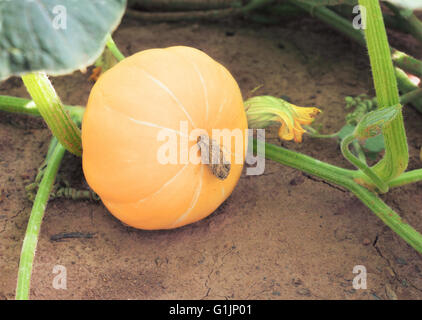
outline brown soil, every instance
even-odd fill
[[[230,198],[214,213],[203,221],[172,231],[143,231],[126,227],[112,216],[102,204],[85,201],[56,200],[49,202],[43,222],[32,279],[31,299],[44,299],[395,299],[422,299],[422,257],[391,231],[368,209],[346,191],[271,161],[267,161],[265,174],[258,176],[243,176]],[[116,41],[126,55],[148,48],[184,45],[200,48],[229,68],[238,81],[244,96],[249,97],[253,88],[263,85],[255,94],[285,95],[299,106],[319,106],[324,111],[317,121],[326,133],[338,130],[344,124],[344,96],[364,93],[373,94],[366,51],[313,19],[304,19],[271,27],[238,22],[225,24],[158,24],[144,25],[126,19],[115,34]],[[40,119],[2,113],[0,117],[0,211],[0,299],[13,299],[20,251],[31,206],[23,187],[33,178],[46,152],[50,134]],[[383,198],[418,230],[422,232],[422,184],[414,184],[390,192]],[[52,80],[64,103],[85,105],[92,84],[88,74],[77,73]],[[315,140],[306,138],[301,145],[283,142],[287,148],[294,149],[328,162],[348,167],[348,163],[341,157],[337,143],[332,140]],[[422,117],[409,107],[404,112],[410,147],[410,168],[421,167],[418,151],[422,144],[421,125]],[[67,155],[61,169],[62,175],[78,187],[84,185],[79,158]],[[354,265],[364,265],[368,272],[368,289],[354,290],[352,285]],[[67,269],[67,290],[57,290],[52,287],[54,265],[64,265]],[[0,94],[27,96],[20,80],[13,78],[0,85]],[[95,232],[94,239],[72,239],[60,242],[51,241],[49,237],[62,232]],[[394,44],[418,56],[422,48],[409,38],[392,34]],[[268,130],[266,140],[280,145],[275,130]]]

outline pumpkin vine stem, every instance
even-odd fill
[[[17,97],[12,96],[0,95],[0,111],[15,113],[25,114],[34,116],[41,117],[41,114],[34,101],[28,99]],[[80,127],[85,109],[85,108],[81,106],[77,106],[63,105],[64,108],[74,122]]]
[[[391,57],[391,50],[389,46],[379,1],[367,0],[359,0],[359,4],[366,8],[367,15],[366,20],[367,27],[364,30],[372,70],[375,89],[377,97],[378,110],[399,104],[400,101],[395,73]],[[407,141],[406,136],[401,108],[398,112],[398,116],[391,121],[391,125],[383,127],[382,134],[384,136],[385,148],[385,153],[384,158],[373,167],[374,173],[386,182],[399,176],[406,170],[409,158]]]
[[[401,186],[412,183],[417,182],[422,180],[422,169],[416,169],[404,173],[398,177],[389,181],[389,187],[392,188]]]
[[[311,157],[271,144],[254,139],[253,144],[254,153],[265,148],[265,158],[272,160],[307,173],[345,188],[350,191],[356,196],[380,219],[418,252],[422,253],[422,235],[411,226],[403,221],[400,216],[380,199],[377,194],[371,191],[354,181],[357,171],[343,169],[333,165],[319,161]],[[414,170],[397,178],[392,181],[396,186],[407,183],[413,182],[422,177],[422,170]],[[258,147],[258,144],[264,144],[264,148]]]
[[[231,166],[230,162],[226,158],[223,147],[218,144],[214,139],[210,139],[208,135],[203,134],[198,137],[197,142],[198,147],[200,148],[202,164],[207,164],[211,171],[214,176],[221,180],[225,180],[228,176],[230,172]]]
[[[47,165],[43,174],[36,197],[35,198],[28,223],[22,247],[19,266],[16,295],[16,300],[25,300],[29,299],[30,283],[33,263],[35,255],[35,251],[37,244],[42,221],[47,203],[55,180],[56,175],[65,152],[65,148],[59,143],[53,143],[50,145],[55,145],[54,150],[49,155],[48,159],[46,159]]]
[[[187,21],[204,20],[217,21],[225,18],[243,16],[248,16],[258,9],[259,9],[272,2],[275,0],[249,0],[246,4],[242,5],[241,1],[230,4],[224,3],[224,1],[213,3],[209,1],[195,1],[194,4],[179,2],[173,4],[171,1],[167,1],[160,5],[160,10],[154,12],[150,9],[145,12],[131,9],[128,9],[126,13],[130,17],[144,21]],[[149,8],[152,4],[144,4]],[[156,7],[157,4],[153,3],[151,6]]]
[[[81,131],[66,111],[60,99],[50,81],[44,72],[22,75],[22,79],[28,91],[37,107],[39,112],[44,119],[53,134],[68,151],[78,156],[81,156],[82,152]]]
[[[385,4],[394,14],[394,16],[399,24],[406,31],[411,34],[417,39],[422,42],[422,22],[418,18],[413,12],[404,12],[408,10],[401,9],[392,3],[386,1]]]
[[[362,159],[353,155],[349,149],[349,145],[356,141],[355,135],[351,134],[344,138],[341,143],[341,150],[344,157],[355,166],[361,170],[365,174],[381,193],[385,193],[388,192],[388,185],[377,175],[373,171]]]
[[[108,34],[106,40],[106,45],[107,47],[113,55],[118,61],[121,61],[126,58],[125,57],[118,48],[113,39],[111,35],[112,34]]]

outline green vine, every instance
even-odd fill
[[[54,88],[45,73],[32,73],[22,76],[22,79],[28,91],[37,107],[39,112],[42,116],[53,134],[68,151],[80,157],[82,153],[81,133],[80,130],[65,110],[63,105]]]
[[[265,156],[266,158],[305,172],[348,189],[364,203],[380,219],[418,252],[422,253],[422,235],[409,225],[402,220],[400,216],[389,207],[373,192],[362,186],[354,181],[354,177],[356,177],[356,171],[342,169],[337,167],[317,160],[310,157],[284,148],[254,140],[253,148],[255,152],[265,149]],[[407,174],[406,182],[400,180],[401,185],[415,181]],[[422,170],[420,170],[411,175],[422,177]],[[263,148],[257,145],[263,144]]]
[[[26,114],[34,116],[42,116],[34,101],[28,99],[10,96],[0,95],[0,111],[15,113]],[[64,105],[63,107],[73,121],[79,126],[81,125],[82,119],[85,109],[84,107],[78,106],[72,106]]]
[[[118,61],[122,61],[125,57],[118,48],[115,43],[111,35],[109,34],[108,33],[107,39],[106,46]]]
[[[41,224],[49,197],[54,183],[55,178],[65,151],[64,147],[59,143],[57,143],[48,160],[47,166],[43,174],[35,200],[32,209],[28,223],[23,243],[19,265],[18,277],[16,293],[16,300],[26,300],[29,298],[30,282],[33,263]]]

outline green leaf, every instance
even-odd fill
[[[338,135],[337,135],[341,142],[346,136],[348,136],[354,132],[355,128],[355,126],[348,124],[344,125],[346,126],[341,127],[343,128],[338,132]]]
[[[366,151],[372,153],[378,153],[384,150],[385,148],[383,135],[377,135],[377,136],[366,139],[366,140],[363,146],[365,150]]]
[[[365,150],[365,154],[366,158],[371,160],[374,161],[378,158],[379,153],[372,152],[366,151]]]
[[[382,135],[378,135],[373,137],[368,138],[363,141],[363,146],[365,153],[365,155],[369,158],[373,160],[376,159],[377,155],[382,151],[385,149],[384,140],[383,136]],[[339,132],[337,136],[339,138],[340,142],[346,137],[353,133],[356,127],[352,125],[348,124],[346,124]]]
[[[0,80],[16,75],[20,75],[30,72],[43,71],[51,75],[61,75],[70,73],[75,70],[84,68],[94,63],[101,54],[105,46],[107,35],[117,27],[125,10],[126,0],[39,0],[0,0]]]

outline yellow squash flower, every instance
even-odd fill
[[[299,107],[279,98],[268,96],[256,96],[245,101],[245,109],[248,120],[248,124],[250,128],[265,128],[275,123],[280,123],[279,135],[282,140],[293,140],[298,143],[302,142],[302,135],[307,131],[302,128],[302,125],[307,125],[311,124],[316,116],[321,112],[318,108],[312,107]]]

